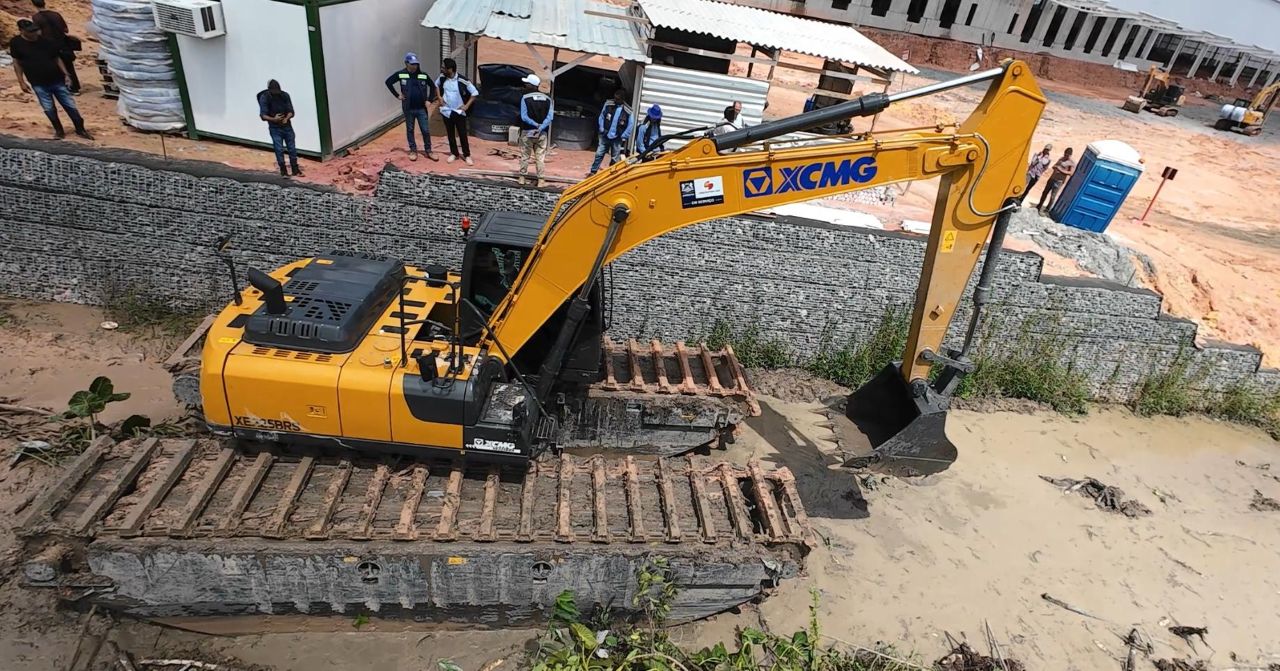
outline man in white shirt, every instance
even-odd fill
[[[456,61],[450,57],[443,60],[443,71],[436,83],[441,97],[440,110],[447,133],[450,151],[447,161],[451,163],[461,157],[468,165],[474,165],[470,155],[467,124],[467,112],[478,96],[478,90],[470,81],[458,74]],[[459,154],[459,144],[462,150]]]

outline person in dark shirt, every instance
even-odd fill
[[[621,153],[626,145],[634,126],[631,107],[626,104],[627,92],[620,88],[615,91],[612,99],[603,106],[597,120],[599,142],[594,159],[587,176],[594,175],[599,169],[606,153],[610,154],[610,166],[618,161]]]
[[[662,111],[659,105],[655,104],[647,110],[645,121],[640,124],[637,130],[636,143],[636,154],[643,157],[646,152],[658,152],[663,150],[665,142],[660,142],[662,135],[661,123],[662,117]]]
[[[267,123],[276,159],[281,176],[289,176],[284,158],[286,148],[290,161],[290,166],[293,176],[301,176],[295,142],[296,136],[290,120],[294,117],[294,109],[289,94],[283,90],[278,81],[271,79],[266,89],[258,93],[257,98],[260,118]]]
[[[74,96],[80,93],[81,85],[74,66],[75,58],[75,51],[79,49],[79,39],[69,35],[69,29],[65,20],[59,12],[46,9],[46,0],[31,0],[37,11],[32,15],[32,20],[40,30],[42,36],[56,45],[59,50],[59,56],[65,67],[70,84],[69,90]]]
[[[62,106],[73,123],[77,135],[86,139],[93,139],[85,127],[84,121],[66,84],[67,74],[56,45],[41,36],[39,28],[29,19],[18,20],[20,34],[10,42],[9,52],[13,59],[13,67],[22,91],[26,93],[34,93],[53,127],[56,138],[62,139],[65,133],[55,106],[55,100]]]
[[[386,86],[393,96],[402,101],[402,108],[405,118],[409,157],[411,161],[417,161],[417,146],[414,134],[414,125],[416,121],[421,130],[425,153],[428,159],[438,162],[438,158],[432,151],[430,133],[428,125],[431,106],[437,103],[438,98],[435,85],[430,76],[420,70],[419,60],[415,53],[410,52],[405,55],[405,68],[392,73],[385,81]],[[399,91],[395,88],[399,83]]]
[[[1061,188],[1074,172],[1076,165],[1073,159],[1073,148],[1066,148],[1061,158],[1053,165],[1051,174],[1045,188],[1042,192],[1037,208],[1038,212],[1051,210],[1056,202],[1058,193]],[[1049,203],[1046,209],[1046,199]]]

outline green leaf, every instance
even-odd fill
[[[369,617],[364,613],[360,613],[355,617],[353,621],[352,626],[358,630],[363,626],[369,623]]]
[[[107,376],[98,376],[90,384],[88,390],[92,395],[104,398],[109,398],[113,393],[114,389],[112,381]]]
[[[575,622],[570,624],[570,628],[583,649],[588,652],[592,652],[598,646],[594,632],[584,625]]]
[[[104,399],[104,402],[110,402],[123,401],[129,399],[132,393],[126,392],[122,392],[120,393],[113,393],[108,397]]]
[[[462,667],[450,660],[441,660],[437,662],[438,671],[463,671]]]
[[[766,640],[767,636],[763,631],[753,628],[743,628],[739,634],[739,639],[742,644],[761,644]]]
[[[151,427],[151,421],[148,417],[139,414],[135,414],[130,416],[121,423],[119,430],[119,436],[125,439],[136,437],[141,430]]]
[[[79,417],[87,417],[96,412],[94,408],[94,403],[95,399],[92,393],[88,391],[76,391],[68,402],[68,409],[65,414],[70,418]]]
[[[553,620],[568,623],[579,622],[581,614],[574,599],[574,593],[570,590],[564,590],[557,597],[553,609]]]

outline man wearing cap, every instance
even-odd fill
[[[632,109],[626,104],[627,91],[620,88],[615,91],[612,99],[604,105],[598,118],[598,147],[593,162],[587,175],[593,175],[598,171],[607,151],[610,155],[610,165],[618,161],[620,153],[627,141],[633,129]]]
[[[474,164],[470,156],[467,123],[467,116],[470,107],[478,97],[478,90],[470,81],[458,74],[456,60],[447,57],[442,63],[442,73],[437,81],[442,101],[440,110],[446,129],[451,153],[446,161],[451,163],[457,158],[462,158],[469,166]]]
[[[662,135],[661,125],[662,111],[659,105],[654,104],[647,111],[645,120],[639,126],[637,130],[636,146],[637,155],[642,156],[648,151],[656,152],[662,151],[664,142],[658,142]]]
[[[1026,176],[1027,182],[1025,190],[1018,198],[1019,204],[1021,204],[1033,187],[1048,168],[1051,163],[1052,144],[1046,144],[1040,153],[1033,155],[1027,169]]]
[[[39,28],[30,19],[18,20],[19,35],[10,41],[9,52],[13,59],[13,68],[22,91],[26,93],[34,93],[53,127],[56,138],[63,138],[65,133],[54,103],[58,102],[66,112],[73,124],[77,135],[86,139],[93,139],[86,129],[82,118],[66,84],[68,76],[57,45],[41,36]]]
[[[527,171],[530,158],[534,159],[536,168],[537,186],[543,186],[545,155],[547,150],[549,127],[554,115],[554,104],[550,97],[539,90],[540,78],[534,74],[528,74],[522,80],[526,90],[520,101],[521,151],[519,184],[527,184]]]
[[[414,132],[415,120],[420,127],[424,144],[424,150],[428,160],[439,161],[432,151],[428,123],[430,107],[438,100],[435,85],[427,74],[420,71],[419,60],[415,53],[411,52],[405,54],[405,67],[393,73],[384,81],[391,94],[401,100],[406,126],[406,132],[410,161],[417,161],[417,148]],[[395,88],[399,83],[399,91]]]

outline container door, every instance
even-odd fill
[[[1139,171],[1129,166],[1102,161],[1098,161],[1081,185],[1069,204],[1069,209],[1060,216],[1060,222],[1076,227],[1097,232],[1105,230],[1120,208],[1139,175]]]

